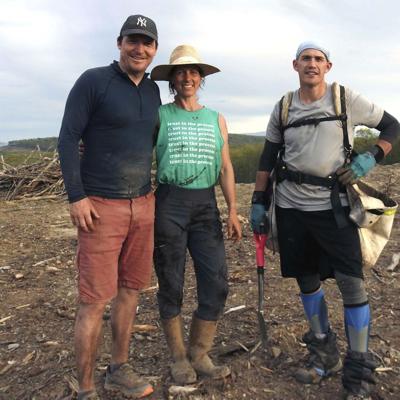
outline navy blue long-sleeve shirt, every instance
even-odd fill
[[[82,74],[73,87],[68,97],[59,137],[58,148],[62,172],[69,201],[74,202],[80,200],[89,195],[93,195],[109,198],[131,198],[144,193],[150,186],[150,175],[152,159],[153,137],[157,121],[158,108],[161,103],[158,86],[145,75],[137,87],[120,68],[115,60],[110,66],[95,68],[88,70]],[[84,154],[80,161],[78,146],[81,138],[84,144]]]

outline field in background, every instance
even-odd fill
[[[14,150],[7,150],[3,151],[0,147],[0,156],[1,162],[14,167],[24,164],[33,164],[41,160],[45,157],[53,157],[54,152],[40,152],[36,150],[28,150],[24,149]]]
[[[261,136],[248,135],[244,134],[230,134],[229,139],[230,151],[236,179],[236,183],[253,183],[258,166],[259,159],[265,142],[265,138]],[[52,157],[54,150],[57,146],[57,137],[52,137],[48,138],[42,138],[10,141],[7,147],[0,147],[0,157],[3,156],[4,162],[9,165],[16,166],[22,163],[33,163],[39,161],[41,157]],[[357,131],[357,136],[355,140],[355,150],[358,152],[363,152],[374,144],[377,140],[376,133],[366,128]],[[383,164],[387,165],[400,162],[400,139],[394,146],[392,151],[384,160]]]

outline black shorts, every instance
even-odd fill
[[[290,208],[281,208],[276,205],[276,215],[280,253],[281,271],[283,277],[295,277],[319,273],[322,280],[329,278],[334,278],[334,269],[348,275],[363,278],[362,265],[362,258],[358,230],[355,224],[350,221],[344,228],[338,228],[332,210],[306,212]],[[349,208],[345,207],[345,211],[348,218]]]

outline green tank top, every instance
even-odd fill
[[[196,111],[187,111],[178,107],[172,103],[159,107],[160,126],[156,146],[157,170],[157,182],[164,184],[168,184],[193,189],[201,189],[208,188],[214,185],[218,179],[221,167],[221,152],[224,141],[221,135],[218,120],[218,113],[205,107]]]

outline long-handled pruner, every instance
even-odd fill
[[[267,239],[267,235],[264,233],[254,233],[254,240],[255,238],[256,251],[257,271],[258,277],[258,306],[257,315],[260,330],[261,340],[264,350],[267,345],[267,335],[266,322],[264,316],[264,250]]]

